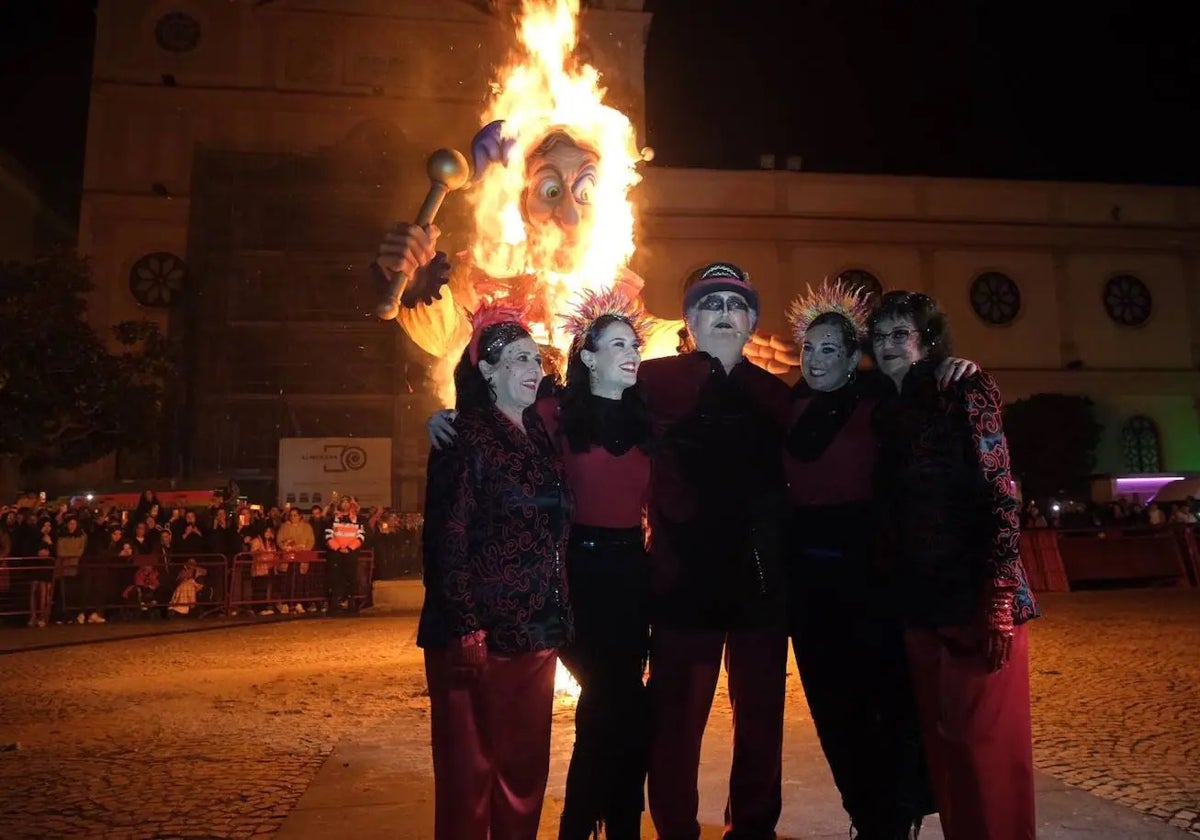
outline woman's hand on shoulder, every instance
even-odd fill
[[[427,420],[427,429],[431,444],[434,448],[439,450],[452,444],[457,433],[453,425],[459,413],[451,409],[446,409],[435,413]]]
[[[935,373],[940,388],[945,389],[965,378],[973,376],[979,372],[980,368],[974,361],[953,357],[947,357],[940,362]]]

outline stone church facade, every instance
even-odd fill
[[[440,145],[465,149],[477,127],[490,75],[511,42],[511,2],[396,0],[126,0],[100,4],[79,243],[93,264],[98,287],[90,315],[100,325],[143,316],[166,326],[185,360],[181,393],[157,464],[119,458],[121,478],[181,471],[195,478],[235,477],[245,487],[270,488],[280,436],[392,436],[397,507],[418,510],[423,480],[426,358],[393,326],[362,317],[369,263],[380,234],[391,221],[412,217],[427,189],[423,159]],[[1043,391],[1090,394],[1097,402],[1105,429],[1098,469],[1108,473],[1200,471],[1200,192],[1195,189],[664,168],[650,164],[638,189],[639,250],[633,267],[646,278],[649,309],[673,316],[683,276],[697,264],[719,258],[742,263],[762,291],[764,327],[781,331],[783,306],[807,284],[837,276],[884,289],[907,288],[937,295],[951,316],[958,350],[994,371],[1009,400]],[[650,17],[635,0],[585,3],[582,51],[602,72],[613,103],[644,127],[643,53]],[[451,197],[439,218],[448,251],[465,245],[469,213]],[[1132,454],[1127,444],[1133,423],[1146,445]]]

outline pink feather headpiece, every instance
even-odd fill
[[[511,331],[503,331],[489,344],[496,344],[498,340],[502,345],[529,335],[529,327],[526,322],[524,309],[505,300],[501,299],[482,303],[473,313],[469,313],[472,331],[468,347],[469,358],[472,364],[478,366],[481,356],[480,339],[485,329],[492,326],[508,323],[515,328]],[[482,349],[490,352],[491,346]]]
[[[640,301],[632,301],[621,291],[614,287],[605,291],[589,291],[583,294],[571,313],[561,316],[565,330],[572,335],[572,348],[582,342],[587,332],[598,319],[609,314],[627,323],[633,330],[637,339],[642,342],[649,325],[649,319]]]
[[[862,289],[850,289],[838,281],[831,282],[825,281],[814,292],[809,285],[806,294],[798,297],[787,307],[786,317],[792,328],[794,338],[798,344],[802,344],[806,333],[813,322],[822,315],[835,314],[843,317],[852,324],[857,335],[862,336],[865,332],[870,306]]]

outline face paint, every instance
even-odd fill
[[[698,349],[715,356],[723,356],[734,351],[739,352],[748,340],[756,318],[755,314],[744,297],[736,292],[722,291],[708,294],[701,298],[688,312],[687,323]]]

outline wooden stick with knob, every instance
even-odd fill
[[[414,221],[415,226],[424,227],[433,222],[447,193],[465,186],[470,176],[469,166],[464,156],[454,149],[439,149],[429,157],[426,170],[430,180],[430,188]],[[401,272],[388,272],[390,281],[387,296],[381,301],[376,310],[378,317],[384,320],[394,320],[399,314],[401,296],[409,280],[408,276]]]

